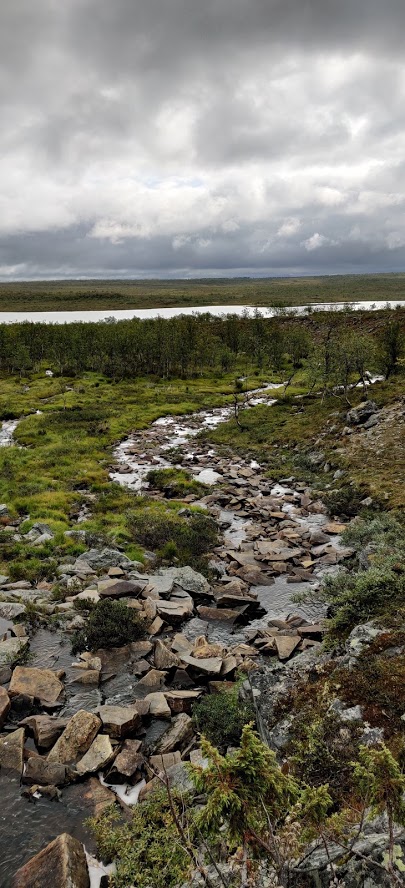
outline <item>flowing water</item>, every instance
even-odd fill
[[[214,428],[232,415],[233,407],[227,406],[204,411],[185,417],[162,417],[143,432],[132,435],[118,446],[114,457],[119,467],[111,473],[111,479],[133,490],[147,489],[146,475],[151,468],[172,466],[169,451],[180,447],[186,467],[214,492],[219,484],[235,479],[242,460],[235,456],[224,464],[213,447],[198,438],[199,430]],[[64,788],[60,802],[40,798],[32,802],[22,796],[18,777],[0,773],[0,888],[9,888],[14,871],[60,833],[66,831],[84,842],[88,851],[93,852],[89,833],[83,825],[84,819],[92,813],[85,782]],[[87,689],[74,682],[77,673],[72,667],[70,644],[57,632],[41,629],[31,637],[31,666],[65,670],[67,699],[61,715],[68,717],[82,708],[94,711],[101,702],[126,704],[133,701],[137,677],[120,670],[99,689]],[[298,607],[292,603],[292,595],[308,585],[288,585],[285,577],[277,577],[267,585],[253,587],[261,604],[261,613],[248,627],[264,625],[270,616],[278,616]],[[224,545],[235,550],[244,544],[252,526],[252,520],[235,509],[224,507],[213,511],[223,530]],[[241,626],[232,631],[222,623],[208,623],[196,616],[182,627],[190,639],[206,633],[210,640],[227,644],[246,640],[245,631]],[[270,495],[279,500],[287,519],[294,514],[294,503],[284,501],[286,496],[294,499],[294,491],[285,485],[270,485]],[[250,393],[249,404],[274,403],[272,392],[276,386],[270,384],[263,389]],[[136,803],[140,785],[131,788],[129,795],[126,787],[110,787],[128,803]],[[17,421],[3,422],[0,443],[10,444]],[[324,514],[313,514],[304,519],[307,526],[321,526],[327,520]],[[97,862],[92,861],[92,888],[98,886],[102,871]],[[147,743],[153,741],[152,734],[163,730],[167,726],[154,720],[146,738]],[[260,465],[253,460],[243,464],[260,474]],[[315,615],[309,608],[300,608],[308,618]],[[203,502],[203,508],[211,508]]]

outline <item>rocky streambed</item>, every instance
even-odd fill
[[[289,478],[275,485],[257,463],[231,453],[221,454],[197,435],[202,426],[209,429],[230,416],[229,407],[180,418],[167,416],[118,445],[111,479],[159,499],[166,494],[148,487],[145,479],[150,468],[180,464],[188,467],[195,478],[207,485],[204,497],[187,496],[182,516],[187,520],[189,506],[197,504],[215,517],[223,536],[211,554],[211,581],[189,567],[156,568],[152,556],[146,566],[129,560],[120,550],[90,548],[76,559],[65,559],[58,567],[57,583],[66,591],[65,601],[55,602],[52,583],[10,583],[7,577],[0,577],[0,789],[2,797],[0,843],[1,887],[28,885],[41,862],[35,858],[13,883],[13,873],[56,836],[66,832],[93,850],[83,820],[117,799],[124,811],[150,791],[159,769],[164,768],[175,786],[185,781],[184,761],[198,757],[198,741],[192,721],[193,704],[205,693],[216,693],[241,670],[248,676],[276,667],[287,675],[318,655],[323,635],[322,612],[294,604],[293,595],[318,584],[323,574],[332,570],[351,553],[340,544],[342,525],[332,521],[306,485]],[[68,639],[84,622],[74,603],[82,598],[121,600],[146,620],[147,636],[124,647],[79,654],[74,664]],[[57,628],[27,633],[17,619],[34,603],[57,622]],[[64,855],[76,859],[78,851],[60,841],[53,845],[46,860],[48,868]],[[29,532],[34,541],[53,533],[40,523]],[[249,403],[271,401],[271,388],[254,394]],[[100,883],[101,869],[91,871],[93,886]],[[82,856],[83,885],[87,884],[86,858]],[[19,528],[10,522],[10,532],[19,535]]]

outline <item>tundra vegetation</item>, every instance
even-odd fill
[[[383,301],[404,299],[404,273],[383,275],[343,275],[339,276],[251,279],[247,278],[188,280],[138,280],[42,281],[0,283],[0,311],[27,311],[106,310],[132,308],[184,307],[222,305],[280,306],[326,302]]]
[[[160,774],[158,791],[137,806],[128,820],[113,807],[91,821],[102,857],[117,864],[110,883],[117,888],[159,886],[312,886],[304,863],[311,849],[325,856],[330,886],[361,884],[358,867],[364,884],[399,886],[404,872],[403,845],[396,843],[397,828],[405,824],[403,683],[405,678],[404,461],[404,311],[387,312],[310,315],[304,318],[188,318],[61,326],[25,324],[0,327],[1,419],[23,418],[15,432],[16,447],[0,449],[0,497],[10,512],[0,531],[0,572],[16,580],[56,580],[58,563],[67,556],[78,556],[94,542],[117,546],[130,559],[147,564],[152,550],[161,565],[193,565],[211,579],[210,555],[219,541],[216,522],[186,498],[204,491],[172,454],[173,468],[151,470],[148,480],[160,497],[140,495],[108,480],[114,445],[132,430],[143,429],[160,416],[184,414],[225,404],[234,408],[231,420],[201,434],[225,453],[238,451],[259,460],[270,478],[303,480],[327,505],[332,516],[351,520],[342,542],[352,551],[344,569],[330,576],[306,600],[327,606],[327,631],[322,655],[312,672],[285,684],[267,713],[246,694],[250,682],[245,675],[227,692],[207,694],[192,709],[205,766],[188,765],[189,789],[180,793]],[[91,651],[112,643],[120,645],[142,638],[145,628],[135,610],[108,600],[79,606],[86,620],[74,642],[75,649]],[[347,416],[369,397],[370,376],[384,376],[372,386],[373,410],[379,421],[367,434],[351,436]],[[13,541],[7,528],[10,518],[25,521],[19,528],[26,534],[35,522],[47,522],[54,536],[38,545],[23,539]],[[378,859],[366,848],[364,836],[378,817],[383,817],[389,839],[385,859]],[[248,391],[271,381],[285,384],[275,392],[276,403],[247,409]],[[289,726],[281,754],[270,748],[272,733],[282,725]],[[66,536],[83,510],[82,535]],[[371,626],[371,635],[359,646],[355,630]],[[265,686],[260,699],[272,696]],[[341,711],[352,714],[342,723]]]

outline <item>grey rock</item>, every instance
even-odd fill
[[[6,620],[10,620],[11,621],[24,614],[27,608],[22,604],[17,603],[19,602],[0,602],[0,617]]]
[[[372,747],[384,742],[384,729],[377,727],[372,727],[366,724],[361,737],[361,743],[368,747]]]
[[[370,400],[363,402],[356,407],[348,411],[346,418],[348,423],[352,425],[360,425],[365,423],[370,417],[378,412],[378,408],[376,403]]]
[[[92,549],[80,555],[80,560],[84,561],[97,571],[105,568],[118,566],[121,567],[132,567],[133,565],[130,559],[117,549],[109,548],[105,548],[101,550],[96,549]]]
[[[330,704],[328,711],[338,716],[340,720],[349,723],[360,723],[363,721],[362,710],[359,705],[352,707],[346,707],[342,701],[337,698]]]
[[[35,541],[44,535],[48,539],[53,539],[54,534],[51,528],[46,523],[38,522],[33,525],[31,529],[28,533],[24,535],[24,538],[29,541]]]
[[[291,733],[291,729],[294,719],[293,715],[289,715],[275,725],[269,733],[268,737],[268,741],[270,748],[277,752],[284,750],[290,741]]]
[[[19,728],[11,733],[0,736],[0,767],[6,770],[11,770],[16,771],[21,774],[23,769],[23,756],[25,733],[24,728]]]
[[[357,658],[373,641],[377,637],[385,631],[376,627],[374,623],[370,621],[369,623],[361,624],[355,627],[350,634],[346,642],[346,650],[350,657]]]
[[[161,573],[163,576],[172,578],[174,583],[193,596],[206,595],[210,593],[210,587],[206,578],[201,574],[194,570],[190,566],[178,568],[170,568],[166,570],[162,570]]]
[[[29,646],[29,642],[28,638],[11,638],[0,642],[0,667],[13,665],[21,655]]]

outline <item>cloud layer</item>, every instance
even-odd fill
[[[404,0],[273,0],[74,0],[4,0],[0,14],[0,100],[3,114],[0,136],[0,277],[127,276],[335,273],[404,269],[405,263],[405,64],[403,58]]]

